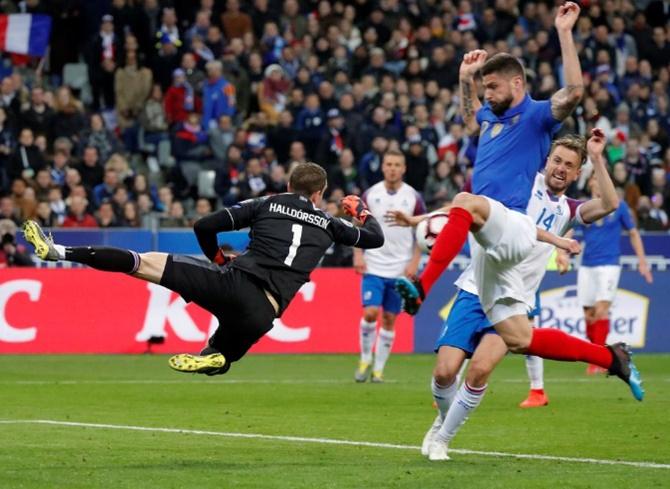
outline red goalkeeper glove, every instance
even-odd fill
[[[221,248],[219,248],[216,254],[212,260],[212,262],[220,266],[224,266],[236,258],[237,254],[230,252],[226,252]]]
[[[351,216],[355,218],[364,223],[368,216],[371,214],[364,202],[361,199],[361,198],[355,195],[348,195],[341,200],[341,204],[343,209],[346,214]]]

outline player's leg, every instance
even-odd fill
[[[465,382],[460,386],[440,428],[435,436],[429,449],[429,459],[433,461],[448,460],[448,445],[468,417],[480,404],[486,391],[488,379],[498,363],[503,359],[508,350],[503,340],[496,334],[484,334],[475,351],[469,364]]]
[[[395,324],[398,313],[401,311],[402,302],[398,293],[395,289],[395,280],[391,279],[384,279],[384,285],[382,303],[383,310],[381,323],[375,347],[375,357],[371,380],[374,382],[383,382],[383,371],[390,355],[395,337]]]
[[[360,357],[355,374],[355,382],[365,382],[369,377],[372,369],[373,355],[373,348],[375,341],[377,321],[383,298],[383,278],[374,275],[364,274],[361,283],[361,287],[363,310],[363,314],[360,321],[359,329]]]
[[[256,281],[243,271],[228,267],[219,268],[215,265],[189,257],[183,257],[170,255],[161,285],[179,292],[187,301],[192,300],[213,314],[219,321],[219,326],[209,340],[208,345],[199,355],[183,354],[173,356],[169,362],[173,369],[183,372],[193,372],[214,375],[226,373],[232,363],[242,358],[251,347],[271,329],[278,310],[278,303]]]
[[[442,425],[445,415],[452,403],[458,389],[459,379],[459,373],[466,360],[475,350],[483,332],[492,327],[482,309],[478,297],[463,290],[459,290],[446,320],[441,334],[436,343],[437,358],[431,382],[431,389],[438,412],[434,421],[424,437],[422,445],[422,454],[427,456],[434,437]]]
[[[530,385],[529,393],[526,399],[519,404],[519,407],[524,408],[540,407],[548,405],[549,401],[544,389],[543,374],[543,358],[530,355],[525,355],[525,363]],[[528,314],[529,322],[532,327],[537,327],[539,320],[538,320],[541,310],[539,289],[536,295],[536,299],[535,308]]]
[[[439,277],[461,250],[467,239],[469,231],[476,232],[483,226],[488,218],[490,206],[488,199],[468,193],[464,192],[455,195],[449,214],[449,220],[438,236],[430,254],[429,260],[418,281],[412,281],[403,277],[398,280],[398,290],[402,297],[404,310],[410,314],[416,314],[423,300]]]
[[[512,352],[528,354],[559,361],[580,361],[594,364],[607,369],[611,375],[616,375],[629,385],[634,397],[638,400],[642,400],[645,392],[642,388],[640,375],[631,358],[631,354],[627,346],[623,342],[608,346],[597,345],[573,336],[554,328],[530,328],[525,313],[515,313],[509,314],[503,319],[495,323],[495,328]],[[509,308],[510,304],[503,307]]]

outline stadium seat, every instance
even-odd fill
[[[198,189],[198,193],[200,197],[209,198],[213,198],[217,197],[216,192],[214,186],[216,176],[216,172],[213,170],[201,170],[198,174],[198,179],[197,183]]]
[[[80,91],[80,100],[88,105],[92,100],[92,95],[91,88],[88,76],[88,66],[84,63],[69,63],[64,65],[63,74],[63,84],[71,87],[72,89]]]

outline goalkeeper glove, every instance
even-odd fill
[[[228,252],[224,252],[223,248],[219,248],[216,254],[212,260],[212,262],[220,266],[223,266],[229,263],[236,258],[237,254]]]
[[[345,213],[355,218],[364,223],[367,218],[371,214],[367,207],[360,197],[353,195],[348,195],[341,200],[341,204]]]

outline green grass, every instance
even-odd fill
[[[350,356],[249,356],[224,376],[213,379],[173,373],[161,356],[0,356],[0,419],[35,419],[353,440],[418,446],[434,415],[428,387],[433,358],[427,355],[392,356],[386,375],[389,382],[382,385],[356,384],[351,380],[356,359]],[[453,454],[450,463],[430,463],[414,450],[188,434],[32,424],[0,424],[0,488],[182,488],[200,485],[223,488],[424,488],[443,487],[586,488],[669,487],[670,469]],[[546,383],[551,403],[546,409],[522,410],[515,407],[527,392],[522,357],[508,357],[495,373],[482,406],[464,426],[451,448],[670,464],[670,356],[636,356],[648,394],[643,403],[634,402],[625,385],[616,379],[586,378],[583,365],[546,362]]]

